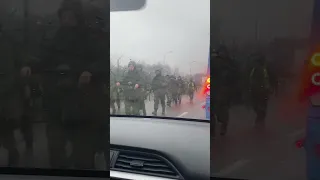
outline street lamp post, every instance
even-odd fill
[[[197,62],[195,61],[191,61],[190,64],[190,76],[192,74],[191,70],[192,64],[193,63]]]

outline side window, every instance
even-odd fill
[[[107,154],[109,129],[107,125],[108,113],[104,112],[108,104],[105,98],[105,86],[107,82],[108,64],[108,40],[109,35],[106,29],[109,10],[106,1],[98,0],[59,0],[55,1],[47,0],[27,0],[9,1],[5,0],[0,2],[0,109],[1,145],[8,150],[8,161],[3,161],[8,166],[30,167],[64,169],[75,168],[75,169],[106,170],[109,160]],[[20,136],[16,134],[17,130],[21,132]],[[87,144],[83,149],[83,143]],[[97,159],[96,154],[100,155]]]
[[[248,0],[242,1],[228,0],[226,1],[212,1],[211,32],[212,57],[214,57],[213,64],[213,85],[212,100],[215,116],[215,125],[211,128],[213,141],[212,146],[211,163],[214,168],[211,173],[223,177],[233,177],[249,179],[258,179],[262,177],[270,179],[298,177],[304,180],[306,168],[296,164],[304,164],[303,152],[297,152],[293,144],[295,140],[304,136],[306,117],[306,109],[299,99],[299,92],[301,88],[301,73],[304,67],[304,61],[309,58],[310,50],[310,45],[309,41],[313,18],[313,12],[316,7],[316,1],[301,2],[297,1],[258,1]],[[290,170],[282,173],[281,167],[285,167]]]

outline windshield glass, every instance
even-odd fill
[[[213,65],[211,71],[213,75],[212,91],[215,119],[211,121],[211,137],[212,141],[211,162],[211,170],[212,176],[245,179],[265,180],[270,179],[316,179],[320,177],[305,175],[311,172],[318,175],[319,159],[315,154],[317,144],[320,140],[319,131],[319,121],[307,120],[308,98],[301,99],[299,93],[305,94],[306,87],[302,86],[304,65],[306,61],[310,59],[311,55],[319,51],[319,1],[280,0],[276,1],[252,0],[229,0],[225,1],[211,1],[211,33],[212,51],[211,56]],[[308,148],[297,149],[295,142],[305,136],[306,126],[311,127],[307,132],[312,138],[308,140]],[[308,69],[314,73],[320,70]],[[305,82],[309,83],[309,79]]]
[[[19,0],[15,1],[3,0],[0,3],[0,142],[1,146],[0,153],[0,166],[48,168],[61,169],[83,169],[106,170],[108,160],[107,152],[109,136],[108,113],[104,113],[108,106],[107,98],[104,87],[107,81],[109,58],[108,50],[103,49],[109,45],[109,36],[106,21],[109,11],[107,1],[101,0]]]
[[[206,96],[202,91],[207,75],[210,34],[210,0],[204,0],[197,1],[187,0],[175,0],[177,1],[163,0],[159,1],[149,0],[144,8],[138,11],[122,12],[112,12],[110,16],[110,93],[110,114],[120,114],[142,116],[155,116],[180,117],[194,119],[206,119],[204,106]]]

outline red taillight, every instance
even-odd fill
[[[210,77],[208,77],[204,83],[203,90],[203,94],[205,94],[209,95],[210,93]]]
[[[297,148],[302,148],[304,145],[304,140],[305,142],[304,138],[302,139],[301,139],[297,141],[296,140],[296,144],[295,142]]]

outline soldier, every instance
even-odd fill
[[[178,93],[177,98],[179,105],[181,104],[181,100],[183,92],[184,87],[184,83],[181,77],[182,76],[178,76],[177,82],[178,84]]]
[[[128,65],[128,69],[129,69],[123,80],[122,84],[124,89],[125,103],[125,113],[128,115],[140,115],[139,111],[140,111],[141,88],[143,88],[143,87],[140,75],[136,68],[136,64],[134,61],[130,61]]]
[[[175,104],[176,106],[178,103],[178,92],[179,86],[177,81],[175,77],[176,76],[172,76],[170,77],[169,86],[169,92],[171,95],[171,97],[173,101]]]
[[[110,105],[112,110],[112,114],[116,114],[117,110],[116,112],[115,102],[117,104],[118,112],[120,112],[120,92],[121,94],[120,82],[116,82],[114,86],[114,84],[111,84],[110,89]]]
[[[226,134],[229,120],[230,97],[230,90],[231,88],[230,81],[232,81],[232,68],[230,65],[231,58],[230,60],[226,47],[222,46],[217,50],[217,54],[213,54],[213,61],[211,61],[215,64],[213,65],[214,69],[212,70],[213,74],[213,77],[215,77],[215,81],[213,81],[212,85],[212,89],[213,93],[212,94],[214,106],[215,119],[220,122],[221,122],[220,135],[223,135],[222,136]],[[215,131],[216,127],[212,128],[212,135],[215,136]],[[216,123],[211,123],[214,124]]]
[[[22,57],[17,56],[21,54],[18,50],[16,44],[12,38],[7,34],[3,31],[1,23],[0,25],[0,145],[7,149],[9,158],[8,162],[8,166],[17,166],[19,162],[19,153],[15,144],[14,130],[21,126],[21,120],[23,113],[22,94],[20,93],[21,88],[18,83],[21,79],[16,70],[21,69],[21,76],[27,76],[27,73],[24,73],[25,69],[23,66]]]
[[[145,86],[143,87],[141,87],[141,91],[140,104],[140,110],[142,110],[143,115],[146,116],[146,112],[145,101],[147,97],[147,90]],[[146,78],[147,80],[145,73],[144,74],[142,65],[138,64],[140,65],[137,65],[137,70],[140,74],[141,80],[143,83],[144,84],[146,84]]]
[[[96,67],[93,68],[100,71],[100,75],[98,76],[100,80],[94,80],[96,85],[95,89],[99,90],[101,85],[102,84],[106,84],[111,80],[106,78],[108,73],[107,68],[110,62],[106,60],[110,58],[109,53],[106,49],[109,45],[109,40],[110,36],[108,31],[106,29],[106,23],[107,18],[104,18],[103,13],[97,9],[94,8],[95,17],[94,21],[90,24],[91,30],[91,36],[90,41],[91,39],[93,46],[94,44],[93,52],[96,58],[101,63],[96,63]],[[100,114],[103,116],[97,117],[102,120],[102,123],[98,129],[97,148],[97,153],[103,153],[104,155],[106,165],[106,169],[108,169],[109,161],[109,139],[110,141],[109,134],[109,119],[108,114],[106,110],[109,103],[108,96],[109,96],[109,92],[106,92],[104,98],[100,98],[99,91],[96,101],[99,103],[92,102],[99,105],[96,106],[97,111],[96,114]],[[121,103],[120,102],[120,98],[122,91],[121,85],[118,79],[115,84],[117,87],[117,95],[115,100],[117,107],[118,112],[120,112]],[[110,89],[105,90],[110,91]]]
[[[169,86],[168,84],[166,91],[167,106],[171,107],[171,105],[172,99],[171,94],[169,90]],[[165,77],[166,83],[169,84],[170,80],[170,75],[167,74]]]
[[[193,101],[194,95],[195,90],[196,92],[196,86],[192,78],[190,78],[188,84],[187,85],[187,89],[188,95],[190,99],[190,103],[194,102]]]
[[[34,140],[33,135],[33,125],[32,120],[36,119],[40,112],[41,104],[39,104],[39,101],[42,95],[41,85],[36,77],[28,77],[23,79],[22,88],[21,86],[22,91],[21,91],[23,99],[23,113],[21,125],[21,131],[24,137],[24,138],[26,145],[26,153],[28,157],[32,157],[33,153],[33,144]]]
[[[164,76],[162,76],[161,71],[162,70],[156,70],[156,76],[153,78],[152,83],[152,89],[154,93],[154,111],[151,113],[156,116],[157,115],[157,111],[158,109],[159,103],[161,103],[162,109],[162,115],[165,115],[165,93],[166,95],[168,85],[166,80]]]
[[[59,70],[53,73],[52,71],[44,76],[44,104],[47,110],[47,134],[50,164],[52,168],[65,168],[71,165],[67,160],[66,147],[66,143],[69,138],[73,147],[71,158],[73,166],[80,169],[94,169],[94,158],[96,151],[97,140],[99,139],[99,128],[101,128],[103,122],[107,117],[105,111],[107,103],[104,98],[104,93],[103,82],[107,82],[102,77],[106,73],[107,65],[101,58],[99,60],[93,49],[93,42],[89,37],[89,32],[84,23],[83,11],[81,2],[76,0],[64,0],[59,9],[58,14],[61,26],[55,35],[53,42],[44,56],[41,62],[37,67],[33,67],[34,71]],[[26,72],[31,72],[31,68],[27,68]]]
[[[264,56],[260,54],[256,54],[254,57],[255,63],[253,67],[250,72],[249,83],[249,90],[251,98],[252,105],[255,112],[257,116],[256,115],[255,126],[257,127],[261,127],[263,128],[265,124],[265,120],[269,95],[271,91],[271,85],[270,72],[267,68],[266,65],[266,61]]]

